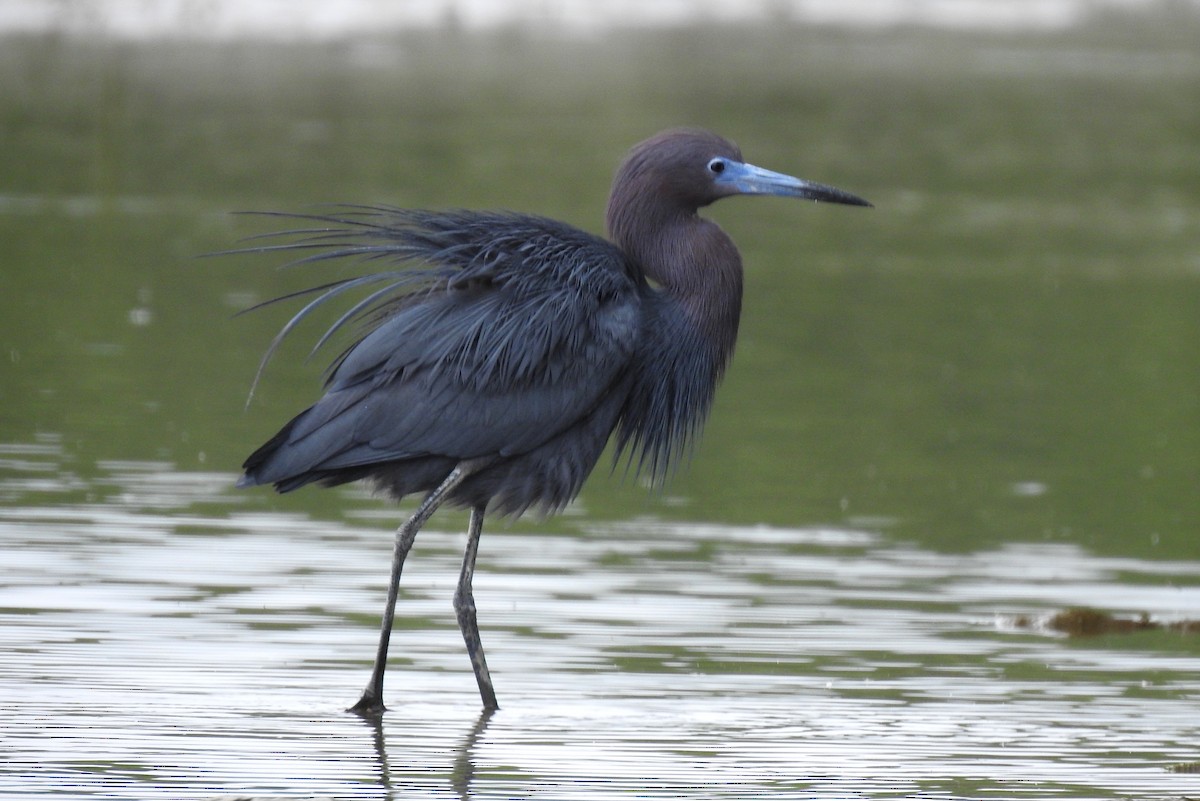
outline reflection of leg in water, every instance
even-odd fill
[[[378,715],[372,716],[362,716],[362,720],[372,728],[372,743],[375,752],[380,786],[385,792],[388,798],[392,797],[393,790],[382,727],[382,717]]]
[[[478,719],[457,751],[451,777],[452,786],[462,801],[468,801],[471,797],[471,784],[474,778],[475,770],[473,759],[473,753],[477,742],[486,729],[496,710],[492,708],[483,708]]]
[[[463,801],[468,801],[471,797],[471,786],[475,776],[474,751],[476,744],[486,729],[491,719],[497,710],[485,708],[464,738],[455,753],[455,759],[449,776],[451,785],[457,796]],[[378,775],[378,784],[385,792],[385,798],[398,797],[391,775],[386,743],[383,731],[383,719],[381,715],[362,716],[362,721],[371,727],[372,743],[375,753]]]

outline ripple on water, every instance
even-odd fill
[[[424,531],[405,575],[388,689],[393,709],[378,728],[342,712],[366,677],[390,552],[388,526],[319,521],[222,504],[230,476],[180,474],[157,464],[110,463],[92,503],[37,503],[47,489],[5,480],[2,489],[19,502],[0,506],[0,747],[0,795],[46,791],[134,798],[267,797],[680,798],[1109,797],[1176,798],[1200,794],[1200,778],[1168,768],[1199,757],[1200,650],[1194,639],[1133,636],[1086,641],[1005,623],[1072,605],[1171,619],[1200,610],[1200,564],[1100,558],[1073,546],[1016,544],[978,554],[934,554],[866,531],[694,525],[647,519],[600,526],[583,519],[530,531],[500,527],[488,534],[475,585],[482,627],[503,709],[489,719],[478,717],[475,690],[450,606],[463,536],[460,532]],[[53,449],[3,455],[53,462]],[[74,493],[67,479],[52,492]]]

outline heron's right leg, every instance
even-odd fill
[[[419,530],[445,499],[472,471],[467,465],[458,465],[438,487],[429,493],[412,516],[397,529],[392,560],[390,582],[377,651],[370,679],[359,701],[347,710],[362,715],[376,715],[386,710],[382,700],[383,684],[390,638],[398,594],[398,587],[404,562]]]
[[[482,505],[472,509],[466,547],[459,582],[453,601],[460,629],[464,638],[484,707],[488,710],[498,709],[498,704],[492,683],[479,633],[472,587],[472,581],[482,528],[485,509]]]

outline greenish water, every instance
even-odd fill
[[[251,794],[402,792],[394,781],[324,779],[324,747],[349,775],[389,775],[461,796],[477,768],[476,794],[515,797],[544,781],[595,798],[606,772],[623,794],[740,797],[724,783],[745,775],[753,793],[786,797],[1023,796],[1175,798],[1200,794],[1194,778],[1166,774],[1166,764],[1196,760],[1197,642],[1149,636],[1080,645],[994,623],[1080,604],[1174,620],[1200,614],[1200,22],[1184,16],[1109,20],[1081,30],[1034,36],[796,28],[633,32],[566,41],[534,33],[444,34],[347,44],[90,46],[64,39],[8,40],[0,50],[0,442],[0,619],[6,620],[0,703],[11,721],[5,734],[55,783],[74,775],[89,792],[157,786]],[[753,163],[843,187],[875,202],[871,211],[758,199],[726,200],[708,211],[739,242],[748,270],[740,347],[692,463],[658,494],[598,470],[568,517],[494,527],[481,554],[480,617],[504,710],[479,733],[447,597],[458,540],[439,532],[400,614],[410,620],[390,692],[420,699],[374,737],[336,715],[365,678],[395,511],[352,490],[273,495],[229,489],[244,455],[317,394],[322,357],[303,363],[317,324],[281,351],[248,411],[242,408],[260,355],[288,312],[235,313],[257,301],[328,280],[333,265],[279,272],[269,257],[199,258],[273,225],[231,210],[301,210],[336,201],[519,209],[553,215],[598,232],[611,172],[627,147],[660,127],[702,124],[737,140]],[[171,764],[203,776],[208,758],[233,766],[247,715],[264,741],[293,726],[304,732],[303,783],[271,778],[269,753],[203,782],[172,785]],[[50,732],[86,708],[88,728],[111,727],[117,745],[81,759]],[[162,714],[160,737],[140,732],[129,707],[143,690]],[[214,747],[172,756],[170,726],[207,733]],[[681,733],[672,750],[653,749],[663,718]],[[607,745],[588,758],[581,720]],[[657,783],[635,779],[645,760],[664,769]],[[448,730],[421,719],[461,710]],[[147,686],[132,678],[145,663],[160,667]],[[370,754],[338,751],[356,732]],[[674,610],[661,626],[643,608]]]
[[[1074,540],[1105,552],[1185,558],[1200,554],[1200,158],[1200,62],[1190,34],[1146,25],[1123,35],[1106,29],[1035,39],[816,30],[690,32],[565,42],[518,36],[419,38],[338,46],[157,46],[98,49],[61,41],[12,42],[5,50],[2,247],[7,255],[2,313],[4,438],[23,442],[41,430],[64,436],[84,473],[98,458],[166,459],[183,468],[235,469],[248,446],[315,394],[316,371],[298,368],[302,342],[274,365],[258,405],[241,410],[253,368],[282,313],[230,318],[250,301],[323,280],[323,273],[277,274],[267,260],[197,260],[271,224],[228,215],[234,209],[302,209],[332,201],[510,208],[549,213],[598,231],[611,169],[629,144],[668,124],[702,124],[736,138],[756,163],[848,187],[877,203],[869,213],[775,201],[736,199],[711,210],[741,245],[750,273],[740,349],[694,464],[670,486],[671,508],[600,477],[584,495],[597,514],[620,518],[635,509],[689,519],[790,524],[886,519],[906,537],[954,549],[1017,540]]]

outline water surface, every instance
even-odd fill
[[[0,576],[3,652],[0,668],[0,730],[6,757],[0,792],[55,791],[78,797],[528,797],[569,798],[650,797],[1179,797],[1195,791],[1198,779],[1170,768],[1195,759],[1200,663],[1194,641],[1169,632],[1076,641],[1013,621],[1072,604],[1141,609],[1158,619],[1174,619],[1200,604],[1200,564],[1096,557],[1073,545],[1016,544],[969,554],[946,555],[857,529],[682,524],[640,519],[604,526],[581,520],[548,533],[499,528],[486,534],[476,597],[502,710],[479,718],[478,697],[450,606],[463,535],[438,528],[423,533],[405,576],[387,696],[392,708],[379,726],[342,712],[367,676],[390,544],[373,521],[318,522],[301,515],[256,511],[213,515],[203,509],[221,497],[221,476],[163,471],[164,465],[115,463],[103,468],[121,496],[90,506],[8,505],[0,515],[8,557]],[[209,487],[205,502],[189,497],[196,485]]]

